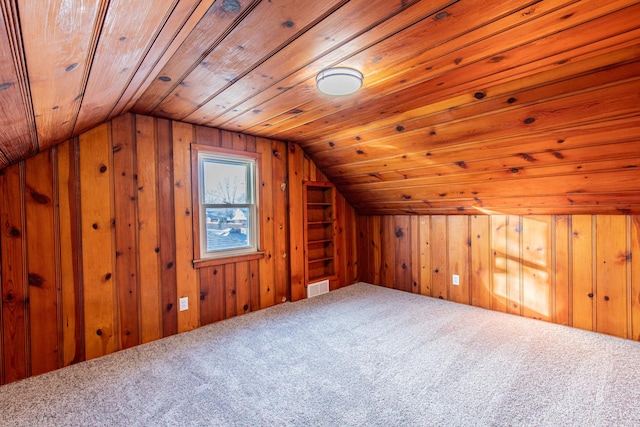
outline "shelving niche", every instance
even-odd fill
[[[306,284],[328,279],[335,278],[335,217],[334,213],[335,199],[335,189],[331,183],[309,181],[304,184],[303,198],[304,208],[304,233],[305,255],[305,280]]]

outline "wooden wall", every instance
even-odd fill
[[[437,215],[433,216],[359,216],[357,220],[360,279],[372,283],[479,307],[547,321],[640,341],[640,215],[559,215],[533,216],[499,215],[451,216]],[[452,274],[460,275],[460,286],[452,285]]]
[[[330,291],[357,282],[358,280],[356,233],[356,212],[337,190],[336,195],[334,238],[336,261],[336,278],[329,281]],[[291,234],[290,244],[291,256],[291,292],[292,300],[296,301],[306,297],[305,272],[304,267],[303,210],[302,203],[291,204],[289,215],[292,230],[300,230],[301,232]],[[302,200],[303,196],[303,182],[310,181],[329,182],[328,179],[304,153],[297,144],[290,143],[288,154],[289,161],[290,193],[291,199]]]
[[[2,297],[0,316],[0,385],[131,347],[214,322],[281,303],[291,298],[291,266],[302,265],[302,252],[289,250],[290,236],[302,235],[302,223],[290,225],[289,207],[302,208],[301,193],[288,191],[310,177],[323,178],[298,147],[292,144],[139,115],[127,114],[89,131],[72,140],[0,171],[0,273]],[[192,264],[193,250],[190,143],[262,153],[260,180],[260,247],[265,253],[264,259],[226,263],[195,269]],[[353,258],[344,257],[334,288],[352,283],[355,276],[355,230],[348,225],[339,227],[341,253],[353,253]],[[355,212],[339,197],[338,221],[354,224]],[[289,160],[295,158],[298,175],[289,186]],[[177,311],[178,297],[189,296],[189,311]]]

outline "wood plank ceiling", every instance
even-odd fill
[[[507,0],[490,2],[482,0],[201,0],[0,0],[0,169],[128,111],[299,143],[361,214],[584,213],[640,213],[640,2],[628,0]],[[315,74],[334,64],[362,70],[366,83],[357,94],[338,98],[320,94],[315,87]]]

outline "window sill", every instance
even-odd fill
[[[224,257],[212,258],[198,259],[193,261],[194,268],[201,268],[233,263],[250,261],[252,260],[263,259],[265,255],[265,251],[260,251],[247,254]]]

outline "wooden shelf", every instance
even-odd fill
[[[325,279],[335,277],[335,221],[334,210],[335,190],[333,184],[322,182],[309,182],[304,183],[303,199],[304,211],[305,277],[306,284]]]

